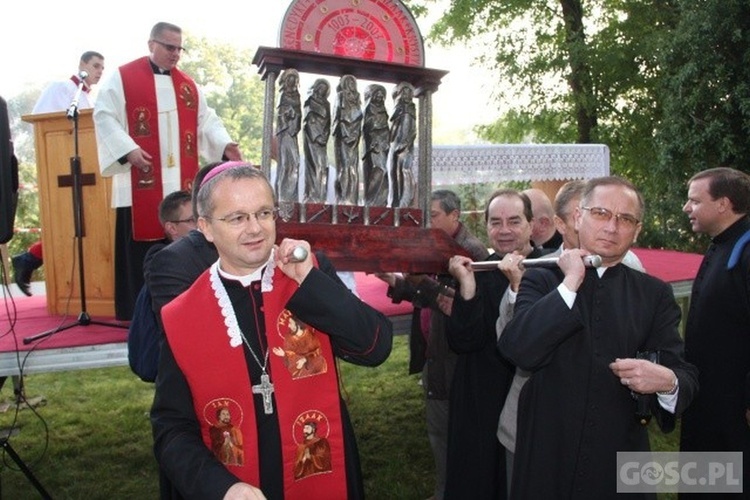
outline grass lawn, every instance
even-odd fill
[[[155,499],[159,493],[156,466],[151,449],[151,430],[147,414],[153,395],[153,385],[142,382],[125,367],[29,375],[25,379],[27,397],[44,396],[47,403],[34,409],[10,410],[0,414],[0,427],[5,428],[15,425],[20,431],[8,441],[54,499]],[[395,338],[392,356],[379,368],[364,368],[340,363],[345,394],[357,434],[367,495],[371,499],[406,499],[423,500],[431,496],[433,465],[424,423],[424,404],[417,376],[407,375],[408,346],[406,336]],[[38,499],[40,495],[5,452],[0,467],[0,499]],[[665,436],[652,436],[653,449],[676,450],[677,432]],[[8,380],[1,394],[6,401],[11,398],[11,384]]]
[[[13,408],[0,414],[0,428],[16,426],[20,431],[8,441],[54,499],[152,499],[158,497],[158,481],[151,446],[151,429],[147,415],[153,396],[153,385],[142,382],[125,367],[28,375],[25,379],[26,397],[44,396],[47,404],[16,412]],[[374,499],[401,498],[425,499],[431,495],[433,465],[424,426],[422,393],[415,376],[407,375],[408,348],[405,337],[396,337],[392,356],[379,368],[364,368],[340,363],[345,394],[357,433],[368,497]],[[40,499],[36,490],[5,452],[0,465],[0,499]],[[11,400],[12,386],[9,379],[0,394],[5,402]]]

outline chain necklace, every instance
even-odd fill
[[[249,350],[253,358],[261,369],[264,375],[267,373],[267,369],[266,369],[268,361],[269,355],[269,350],[267,349],[265,353],[263,363],[261,363],[258,357],[250,345],[244,334],[245,333],[240,332],[241,337],[244,343]]]
[[[252,394],[261,394],[263,399],[264,409],[264,413],[268,415],[273,413],[273,402],[271,397],[274,392],[274,387],[267,370],[270,347],[265,351],[263,364],[250,345],[244,334],[239,327],[234,309],[232,305],[227,292],[219,276],[218,269],[218,261],[210,267],[210,281],[225,320],[227,328],[227,333],[230,338],[230,345],[235,348],[243,343],[247,347],[253,358],[262,371],[259,384],[251,385]]]

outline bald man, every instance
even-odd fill
[[[558,249],[562,242],[562,236],[556,229],[554,222],[554,212],[552,203],[549,197],[543,190],[536,188],[531,188],[523,191],[531,201],[533,217],[532,228],[532,243],[534,247],[539,248]]]

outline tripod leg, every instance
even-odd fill
[[[18,466],[28,479],[41,495],[43,499],[48,500],[52,499],[51,495],[47,492],[31,471],[17,454],[10,444],[7,438],[3,439],[1,444],[3,448]]]
[[[14,393],[15,401],[16,405],[19,405],[25,398],[24,384],[22,376],[18,375],[12,376],[14,389]]]

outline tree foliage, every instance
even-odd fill
[[[14,152],[19,162],[19,184],[18,201],[14,226],[15,232],[14,236],[9,243],[9,254],[14,255],[26,250],[33,243],[40,239],[40,221],[39,198],[35,160],[33,128],[31,124],[23,121],[22,116],[31,112],[36,101],[41,93],[42,86],[27,89],[8,100],[8,111]],[[39,272],[44,273],[42,268]]]
[[[663,77],[660,83],[660,100],[665,111],[656,136],[660,157],[652,176],[666,195],[660,201],[664,214],[664,233],[679,235],[691,248],[700,249],[706,244],[705,239],[695,239],[683,217],[676,219],[666,216],[679,211],[679,198],[674,191],[684,192],[685,183],[693,174],[703,169],[725,165],[750,173],[750,50],[750,4],[744,0],[705,0],[700,2],[680,0],[680,19],[663,54]]]
[[[264,102],[264,86],[257,74],[257,69],[252,63],[253,55],[249,49],[238,49],[228,44],[215,43],[203,38],[190,38],[190,49],[181,61],[180,68],[193,77],[199,86],[203,88],[208,102],[222,119],[231,137],[239,142],[245,160],[260,164]]]
[[[665,62],[675,58],[668,53],[679,46],[684,55],[681,65],[695,56],[694,44],[686,38],[676,39],[674,32],[691,21],[681,9],[689,3],[699,17],[707,2],[666,0],[449,0],[449,5],[428,35],[432,40],[446,44],[481,38],[488,48],[477,62],[491,66],[498,74],[497,104],[508,109],[497,122],[479,129],[481,136],[492,142],[582,143],[593,142],[606,144],[610,149],[612,172],[630,179],[643,190],[649,205],[640,244],[655,247],[679,247],[684,245],[684,216],[679,209],[685,194],[685,184],[675,183],[671,172],[659,170],[661,154],[655,136],[660,123],[672,120],[662,94]],[[726,18],[724,26],[716,25],[710,28],[712,32],[738,32],[744,29],[728,30],[726,23],[741,23],[742,16],[736,10]],[[410,5],[418,4],[417,13],[439,0],[413,0]],[[732,9],[724,6],[725,16]],[[703,102],[704,95],[695,97]]]

